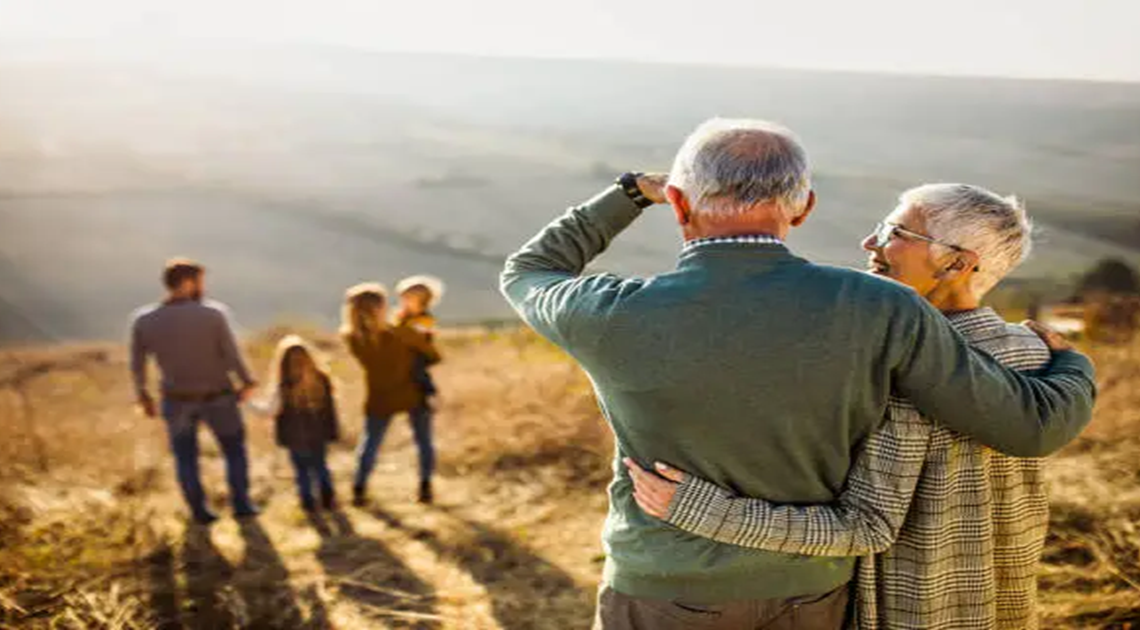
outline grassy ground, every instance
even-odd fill
[[[174,482],[162,424],[131,413],[124,353],[117,346],[13,350],[0,355],[0,383],[20,373],[20,386],[0,390],[0,627],[27,628],[588,628],[602,560],[598,532],[604,512],[611,443],[584,378],[561,354],[524,332],[453,331],[444,341],[448,359],[437,374],[446,396],[436,425],[441,456],[438,506],[426,508],[413,503],[415,458],[406,425],[394,425],[372,485],[374,505],[308,518],[297,506],[286,456],[272,445],[269,420],[249,416],[254,494],[265,510],[259,519],[239,523],[227,517],[210,529],[188,526]],[[1053,523],[1041,582],[1046,628],[1123,628],[1140,617],[1140,437],[1140,347],[1095,350],[1101,371],[1102,396],[1097,418],[1084,437],[1050,462]],[[317,334],[334,359],[346,437],[332,452],[333,471],[343,494],[352,466],[351,446],[360,430],[358,374],[330,339]],[[220,455],[207,437],[202,458],[215,509],[226,512]],[[248,344],[252,364],[264,370],[277,329]]]

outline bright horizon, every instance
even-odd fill
[[[363,0],[296,1],[284,5],[261,0],[207,0],[168,11],[147,0],[40,0],[20,6],[0,5],[0,41],[70,40],[83,45],[144,52],[155,44],[206,40],[255,44],[322,44],[372,50],[554,58],[602,58],[654,62],[714,64],[921,74],[1129,81],[1140,81],[1140,40],[1133,31],[1140,22],[1140,3],[1111,0],[973,0],[945,1],[867,0],[857,3],[817,0],[764,4],[726,0],[705,0],[695,11],[691,3],[673,2],[581,0],[574,3],[541,3],[530,0],[485,0],[477,4],[456,0],[432,0],[391,8]]]

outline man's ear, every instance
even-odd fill
[[[666,186],[665,191],[666,198],[674,210],[678,222],[681,226],[685,226],[690,223],[691,209],[689,202],[684,192],[672,184]]]
[[[813,211],[816,204],[816,196],[814,190],[810,190],[808,196],[807,202],[803,211],[800,215],[791,220],[791,225],[794,227],[799,227],[806,221],[809,214]]]

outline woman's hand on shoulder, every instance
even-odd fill
[[[1034,320],[1024,320],[1022,324],[1038,335],[1053,353],[1059,352],[1073,350],[1074,346],[1063,334],[1047,325]]]

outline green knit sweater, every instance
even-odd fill
[[[710,602],[799,596],[827,592],[849,581],[853,570],[851,559],[796,556],[735,547],[691,535],[643,513],[632,499],[632,484],[619,459],[629,455],[644,465],[663,460],[740,494],[785,503],[831,502],[840,491],[859,443],[881,424],[892,389],[913,401],[924,414],[1011,455],[1042,456],[1071,440],[1089,422],[1095,391],[1091,362],[1075,352],[1058,353],[1048,371],[1035,379],[1007,370],[991,358],[970,348],[938,312],[905,286],[857,271],[813,264],[790,253],[784,246],[729,243],[687,247],[675,271],[646,279],[628,279],[609,274],[582,276],[585,266],[642,212],[616,186],[553,222],[508,260],[502,278],[503,293],[528,324],[571,354],[591,377],[602,410],[616,437],[615,477],[610,489],[610,508],[603,536],[608,558],[604,578],[614,589],[632,596]]]

